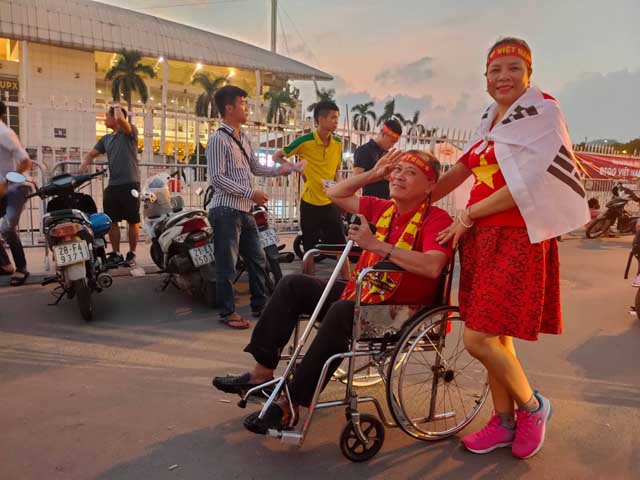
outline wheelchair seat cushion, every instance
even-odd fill
[[[360,308],[359,340],[387,339],[397,337],[402,331],[404,327],[410,319],[414,317],[416,313],[424,309],[425,305],[407,305],[380,304],[376,305],[362,305]]]

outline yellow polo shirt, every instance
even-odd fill
[[[306,179],[303,188],[301,199],[310,204],[318,206],[328,205],[332,202],[325,193],[322,181],[327,180],[334,181],[342,160],[342,143],[339,137],[332,135],[326,147],[320,138],[316,129],[313,132],[302,136],[292,142],[283,149],[286,157],[297,155],[307,162],[304,171]]]

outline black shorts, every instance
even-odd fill
[[[140,191],[140,183],[132,183],[130,184],[116,185],[107,187],[104,192],[103,207],[104,211],[111,219],[115,223],[123,220],[129,223],[134,224],[140,223],[140,200],[131,195],[131,190],[134,189]]]

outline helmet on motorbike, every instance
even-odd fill
[[[98,236],[102,236],[109,232],[112,226],[112,222],[109,216],[105,213],[99,212],[100,213],[95,213],[89,216],[90,222],[95,235]]]

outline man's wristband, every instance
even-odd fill
[[[395,247],[395,245],[391,244],[391,246],[389,250],[385,256],[383,260],[386,261],[388,261],[390,258]]]

